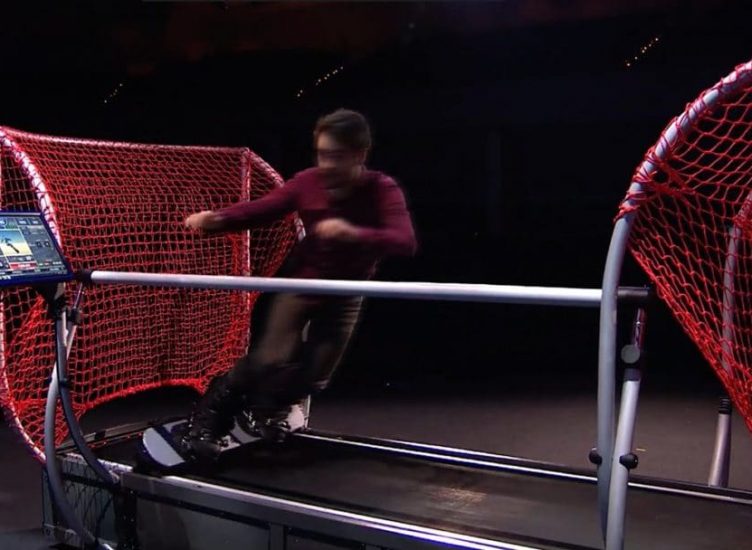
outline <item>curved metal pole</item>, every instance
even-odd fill
[[[53,375],[57,383],[59,396],[66,422],[72,439],[76,447],[85,461],[100,479],[110,486],[114,486],[117,482],[117,476],[104,467],[88,446],[74,412],[69,389],[67,385],[67,371],[66,366],[67,360],[65,348],[57,352],[58,360]],[[65,334],[59,335],[61,331],[59,327],[55,332],[59,349],[66,340]],[[65,326],[63,321],[61,326]]]
[[[55,431],[56,409],[58,398],[58,386],[57,377],[54,373],[49,386],[47,396],[44,429],[45,468],[52,497],[67,526],[78,534],[83,544],[90,545],[95,543],[96,539],[86,528],[68,501],[66,496],[59,465],[57,461],[54,437]]]
[[[605,542],[608,519],[608,507],[614,442],[615,404],[615,382],[617,343],[617,293],[625,252],[634,214],[627,214],[616,222],[611,241],[604,270],[599,331],[597,412],[597,439],[594,457],[597,465],[598,489],[598,503],[603,537]],[[642,190],[639,184],[633,184],[630,190],[636,193]]]
[[[77,515],[67,499],[56,455],[55,440],[56,408],[60,392],[60,365],[64,365],[67,359],[65,325],[65,316],[63,315],[56,322],[56,352],[57,360],[54,367],[48,391],[46,403],[44,426],[45,467],[53,499],[64,519],[67,526],[75,531],[85,545],[89,546],[93,545],[104,550],[112,550],[109,546],[100,542],[91,534]],[[112,479],[109,473],[105,471],[107,478],[111,483]],[[71,435],[75,431],[71,425]],[[101,469],[105,468],[96,461]],[[84,448],[88,448],[84,442]]]
[[[106,469],[94,455],[86,442],[74,413],[67,377],[67,365],[69,350],[69,345],[67,331],[67,315],[65,303],[65,286],[62,282],[54,286],[54,294],[46,296],[55,321],[54,329],[56,346],[56,361],[53,369],[52,378],[56,383],[57,391],[72,440],[86,462],[94,471],[99,478],[109,485],[117,484],[117,477]],[[83,286],[81,286],[75,298],[74,309],[79,307],[83,295]]]
[[[54,500],[63,516],[66,524],[80,535],[86,544],[91,544],[95,538],[86,530],[80,519],[73,511],[68,502],[64,491],[63,484],[56,458],[54,441],[56,410],[58,398],[58,388],[57,377],[53,376],[47,393],[44,433],[44,443],[46,458],[45,465],[49,484]]]

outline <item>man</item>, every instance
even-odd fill
[[[370,129],[365,118],[357,112],[341,109],[319,119],[313,132],[318,166],[299,173],[284,186],[257,200],[239,203],[218,211],[206,211],[189,216],[185,222],[189,227],[206,232],[241,230],[297,211],[308,233],[293,251],[287,264],[291,278],[367,279],[373,276],[378,260],[389,255],[412,255],[416,248],[415,234],[403,194],[394,180],[382,173],[366,169],[365,164],[371,145]],[[280,294],[273,298],[264,336],[228,373],[214,379],[193,412],[184,444],[198,456],[213,458],[221,451],[221,439],[232,427],[236,415],[246,408],[251,410],[256,423],[265,427],[265,435],[281,439],[288,427],[284,422],[290,407],[327,386],[344,353],[360,314],[362,298]],[[308,323],[309,327],[305,344],[301,334]]]

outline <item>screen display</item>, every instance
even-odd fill
[[[5,286],[17,283],[22,283],[66,280],[72,278],[72,273],[41,213],[0,212],[0,285]]]

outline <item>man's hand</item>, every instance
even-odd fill
[[[191,215],[186,218],[185,223],[186,226],[193,229],[209,232],[221,229],[221,218],[215,211],[203,211]]]
[[[332,218],[319,222],[315,227],[315,234],[323,239],[329,239],[345,241],[355,241],[358,236],[358,232],[357,227],[351,224],[345,220],[340,218]]]

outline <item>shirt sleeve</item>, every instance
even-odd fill
[[[217,211],[222,229],[227,230],[235,230],[246,229],[279,219],[297,209],[299,188],[301,183],[298,178],[294,178],[286,184],[273,190],[261,198],[250,201],[242,201]]]
[[[411,217],[403,194],[397,183],[389,178],[385,178],[380,182],[381,188],[378,197],[377,205],[380,221],[380,227],[358,227],[358,241],[365,246],[370,247],[386,255],[400,255],[409,256],[414,254],[417,248],[417,243]]]

